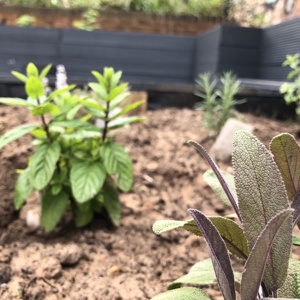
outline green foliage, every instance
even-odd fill
[[[44,7],[67,8],[72,8],[89,9],[87,8],[106,10],[104,9],[114,8],[126,11],[139,11],[147,13],[162,14],[170,14],[181,15],[185,14],[198,16],[211,17],[224,17],[224,7],[225,5],[223,0],[214,0],[210,1],[204,0],[189,0],[185,1],[179,0],[74,0],[70,1],[52,0],[34,0],[30,1],[12,0],[6,0],[6,5],[18,5],[30,7]]]
[[[89,223],[93,218],[95,213],[105,212],[114,224],[119,226],[121,211],[118,189],[125,192],[130,190],[133,180],[133,168],[131,159],[123,147],[115,142],[110,133],[115,129],[131,123],[143,121],[143,117],[126,117],[125,114],[138,106],[141,102],[128,105],[122,109],[117,107],[128,97],[127,84],[120,84],[121,72],[116,72],[111,68],[104,68],[104,75],[96,71],[92,72],[98,82],[88,84],[98,97],[93,98],[88,94],[79,95],[70,91],[76,86],[70,86],[54,91],[48,95],[45,92],[42,80],[47,74],[51,66],[47,66],[40,74],[34,63],[28,63],[26,75],[16,72],[12,72],[15,76],[24,82],[28,98],[27,100],[15,98],[0,98],[0,103],[8,105],[27,107],[33,116],[37,116],[41,120],[40,125],[27,124],[19,126],[0,137],[0,149],[9,143],[29,133],[35,138],[33,143],[36,147],[34,154],[29,158],[27,168],[21,171],[15,186],[14,197],[15,208],[19,210],[31,193],[36,190],[40,192],[42,209],[41,223],[47,232],[53,230],[63,215],[65,210],[69,207],[73,210],[76,226],[83,226]],[[101,119],[101,126],[96,126],[88,121],[97,118]]]
[[[298,52],[297,54],[291,55],[287,55],[286,59],[283,63],[283,66],[288,66],[293,70],[289,72],[289,73],[287,77],[288,81],[294,79],[294,82],[287,82],[283,84],[280,88],[280,92],[285,95],[284,96],[285,102],[288,104],[295,103],[296,105],[296,113],[299,119],[300,119],[300,69],[300,55]]]
[[[99,20],[98,22],[99,16],[99,12],[96,10],[91,8],[86,10],[81,14],[81,19],[73,22],[73,27],[74,27],[81,30],[92,31],[96,29],[99,29]]]
[[[27,15],[25,14],[21,16],[15,21],[15,25],[22,27],[32,27],[36,21],[36,18],[33,16]]]
[[[300,246],[299,237],[292,235],[293,228],[300,220],[300,202],[299,181],[300,171],[297,158],[300,154],[300,146],[292,136],[286,133],[276,136],[270,143],[270,151],[250,133],[243,131],[238,131],[234,136],[233,153],[234,185],[226,180],[233,181],[229,175],[223,176],[219,169],[202,146],[194,142],[190,142],[207,161],[216,175],[206,174],[206,181],[221,198],[227,197],[238,218],[237,222],[221,217],[206,217],[202,212],[195,209],[188,209],[194,219],[185,221],[165,220],[157,221],[153,226],[154,233],[161,234],[172,229],[184,229],[205,239],[209,247],[215,276],[212,271],[204,262],[198,263],[191,269],[189,273],[172,282],[169,286],[170,291],[156,296],[151,299],[160,300],[167,299],[171,291],[174,298],[178,300],[191,299],[192,293],[197,291],[199,287],[217,281],[224,298],[236,300],[236,292],[240,293],[240,298],[244,300],[250,300],[262,298],[274,299],[278,297],[300,298],[300,274],[299,261],[291,258],[291,245]],[[227,251],[236,256],[245,260],[244,270],[241,276],[233,271]],[[184,285],[193,286],[183,291]],[[219,193],[222,187],[224,193]],[[218,178],[219,184],[215,183]]]
[[[234,99],[234,98],[239,91],[241,83],[234,74],[230,71],[223,73],[220,77],[214,76],[210,73],[204,73],[199,75],[196,81],[196,92],[195,94],[203,99],[203,101],[196,103],[196,108],[203,110],[203,121],[204,125],[209,131],[211,135],[218,134],[221,129],[227,120],[233,113],[233,109],[235,105],[240,104],[244,102],[243,100],[238,101]]]

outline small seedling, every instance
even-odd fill
[[[253,300],[261,298],[274,299],[280,297],[300,299],[300,262],[291,256],[291,248],[292,244],[299,246],[299,238],[292,234],[294,226],[299,225],[300,213],[300,146],[290,134],[284,133],[273,138],[270,145],[270,151],[250,133],[243,131],[238,131],[235,135],[233,152],[234,188],[227,181],[215,163],[202,146],[195,142],[189,142],[205,158],[212,168],[219,183],[218,191],[223,191],[221,198],[227,197],[235,212],[237,223],[226,217],[207,217],[201,211],[194,209],[188,209],[194,219],[186,221],[165,220],[156,222],[153,227],[154,231],[158,234],[177,228],[185,229],[199,236],[203,236],[208,244],[215,276],[213,278],[208,263],[195,265],[188,274],[172,283],[169,287],[169,291],[153,297],[152,300],[195,300],[210,299],[198,286],[217,282],[225,300],[235,300],[237,291],[242,300]],[[228,252],[246,261],[241,276],[236,275],[233,271]],[[215,178],[211,184],[216,189]],[[190,287],[181,287],[186,283]]]
[[[218,134],[228,118],[232,116],[234,106],[238,104],[244,103],[244,100],[238,101],[234,99],[236,95],[240,90],[241,83],[237,78],[235,74],[230,71],[224,72],[220,78],[218,76],[214,76],[210,73],[206,73],[200,74],[196,82],[196,92],[195,94],[203,99],[203,101],[196,103],[196,108],[203,110],[203,123],[205,127],[209,130],[210,135],[214,135]]]
[[[76,86],[68,85],[47,95],[42,82],[50,69],[50,65],[43,69],[40,73],[34,64],[28,63],[26,75],[16,72],[12,73],[24,83],[28,99],[10,98],[0,98],[0,103],[15,106],[27,107],[30,113],[40,120],[40,124],[24,124],[4,134],[0,139],[0,148],[26,134],[31,134],[35,139],[33,143],[35,147],[34,154],[28,159],[28,167],[24,170],[19,170],[20,174],[15,185],[14,198],[15,207],[19,209],[33,191],[39,191],[41,198],[41,224],[48,231],[54,229],[68,207],[73,210],[76,226],[83,226],[91,222],[95,213],[106,212],[114,225],[119,225],[120,221],[121,207],[118,194],[118,189],[126,193],[130,190],[133,180],[133,168],[131,159],[123,147],[114,141],[111,131],[131,123],[143,121],[144,117],[126,117],[125,114],[142,104],[141,101],[128,105],[113,116],[109,113],[121,104],[128,96],[127,83],[120,84],[121,72],[116,72],[111,68],[105,68],[103,75],[96,71],[91,72],[98,81],[89,83],[89,87],[94,91],[97,99],[91,98],[89,94],[83,95],[73,94],[69,92]],[[98,127],[89,121],[96,118],[102,120],[102,126]]]

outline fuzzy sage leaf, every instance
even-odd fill
[[[300,187],[300,147],[299,145],[293,136],[287,133],[283,133],[273,138],[270,144],[270,149],[274,155],[274,159],[278,167],[283,179],[290,201],[293,201]]]
[[[292,224],[291,215],[293,210],[288,209],[281,212],[272,218],[267,224],[259,236],[252,249],[248,259],[245,266],[245,270],[242,275],[241,288],[241,299],[246,300],[251,300],[256,299],[262,279],[269,255],[271,255],[271,247],[275,239],[279,238],[281,237],[277,235],[286,235],[291,236],[291,230],[288,229],[292,226],[285,226],[285,224]],[[274,286],[274,291],[276,291],[278,287]],[[279,230],[284,227],[284,230]],[[283,282],[285,279],[283,277]]]
[[[258,237],[268,222],[278,213],[288,208],[288,202],[284,184],[278,169],[269,152],[253,135],[245,131],[240,131],[235,134],[233,146],[233,162],[235,178],[235,184],[244,228],[244,232],[249,244],[250,251]],[[291,242],[291,235],[285,235],[279,232],[278,234],[281,238],[274,241],[266,267],[264,281],[267,287],[271,290],[279,288],[283,283],[286,273]],[[283,232],[287,232],[285,227]]]
[[[191,214],[206,240],[209,247],[214,268],[219,286],[223,295],[226,300],[235,300],[234,276],[226,246],[217,229],[207,217],[201,212],[195,209],[188,209],[189,213]]]

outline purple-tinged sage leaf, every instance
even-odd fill
[[[235,182],[236,189],[239,202],[240,211],[243,221],[244,232],[251,250],[258,237],[269,221],[278,213],[288,208],[289,205],[284,183],[276,164],[272,158],[269,151],[266,148],[255,136],[245,131],[239,131],[235,133],[233,148],[233,162]],[[278,233],[279,238],[275,240],[272,246],[265,271],[264,282],[267,288],[271,290],[279,288],[283,283],[286,273],[288,265],[289,251],[291,243],[291,233],[287,235]],[[286,227],[280,229],[285,233],[292,228],[292,224],[286,224]]]
[[[291,217],[293,210],[291,209],[286,209],[278,214],[270,220],[261,233],[257,239],[251,251],[248,259],[245,265],[245,270],[242,275],[241,288],[241,299],[246,300],[252,300],[257,298],[258,293],[264,273],[267,262],[268,256],[271,255],[271,247],[273,242],[277,239],[279,234],[283,234],[283,232],[279,229],[287,227],[283,224],[291,223]],[[291,232],[287,231],[284,233],[287,235],[291,235]]]
[[[195,147],[195,148],[209,164],[213,170],[217,177],[232,206],[240,221],[242,220],[240,214],[238,206],[238,202],[236,198],[234,193],[231,190],[229,186],[223,176],[220,170],[216,164],[206,151],[200,144],[193,141],[189,141],[187,142]]]
[[[293,136],[287,133],[283,133],[273,138],[270,144],[270,149],[274,156],[274,159],[278,167],[284,181],[288,196],[290,201],[293,201],[296,194],[300,187],[300,147],[296,140],[295,140]]]
[[[236,300],[235,287],[234,276],[226,246],[218,231],[211,221],[201,212],[195,209],[188,209],[189,213],[191,214],[206,240],[207,244],[208,244],[215,272],[220,289],[225,299],[226,300]]]
[[[293,217],[293,227],[299,222],[300,218],[300,191],[299,189],[295,196],[294,201],[293,201],[291,206],[294,210]],[[298,224],[298,228],[299,226],[300,224]]]

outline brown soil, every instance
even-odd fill
[[[196,152],[186,144],[187,139],[202,142],[208,150],[214,141],[208,138],[207,130],[200,127],[201,116],[199,111],[170,108],[161,110],[146,112],[147,122],[133,125],[118,132],[118,141],[126,147],[134,161],[135,182],[130,193],[121,195],[122,207],[122,221],[120,227],[115,228],[103,217],[94,220],[89,226],[80,229],[75,228],[70,217],[66,216],[58,228],[48,235],[42,229],[32,230],[25,225],[26,211],[36,205],[35,200],[28,201],[20,213],[14,212],[12,205],[12,192],[16,177],[15,170],[26,167],[26,159],[32,152],[30,137],[25,137],[7,146],[0,154],[0,283],[8,283],[0,285],[0,299],[95,300],[128,300],[149,299],[158,293],[165,291],[169,282],[186,273],[194,263],[209,256],[204,240],[179,231],[157,236],[151,230],[152,224],[158,219],[176,219],[180,220],[190,218],[186,210],[191,207],[199,209],[210,215],[231,213],[231,211],[215,198],[210,189],[203,181],[202,175],[209,167]],[[247,114],[243,118],[254,125],[254,133],[266,146],[273,136],[282,132],[289,132],[297,137],[299,125],[289,122],[281,122]],[[31,120],[26,110],[0,106],[0,134],[17,125]],[[215,299],[221,299],[220,293],[216,287],[207,287],[208,293]],[[231,171],[230,165],[220,162],[221,169]]]

